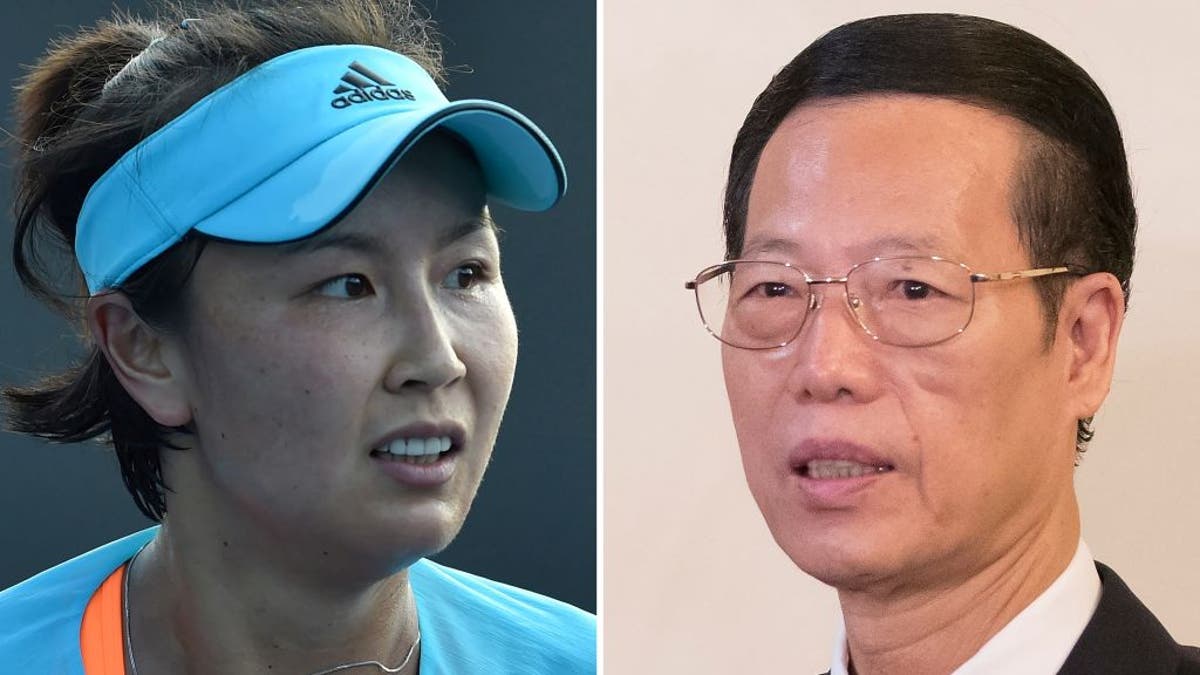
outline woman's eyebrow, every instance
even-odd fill
[[[382,246],[382,242],[376,238],[365,234],[353,232],[331,232],[293,242],[278,244],[276,250],[282,255],[286,255],[302,253],[311,253],[328,249],[344,249],[367,255],[377,255]]]
[[[437,238],[438,247],[444,247],[473,234],[481,230],[489,229],[495,234],[499,234],[500,228],[486,211],[476,216],[472,217],[445,231]]]
[[[350,231],[346,232],[331,231],[301,240],[273,245],[275,249],[280,255],[302,254],[331,249],[343,249],[370,256],[378,256],[385,249],[384,240],[368,234]],[[498,233],[499,228],[489,214],[483,213],[477,216],[469,218],[441,233],[437,238],[438,247],[443,247],[486,228]]]

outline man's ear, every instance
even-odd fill
[[[1068,377],[1068,388],[1075,408],[1074,414],[1077,419],[1087,418],[1095,414],[1109,392],[1114,369],[1119,335],[1125,312],[1124,294],[1117,278],[1110,273],[1096,273],[1080,278],[1066,289],[1060,311],[1060,329],[1064,332],[1071,350]]]
[[[176,359],[168,358],[169,347],[164,341],[162,334],[148,325],[137,315],[127,297],[118,291],[90,297],[86,307],[87,320],[93,339],[106,358],[119,382],[134,400],[159,424],[168,427],[184,426],[193,420],[185,379]]]

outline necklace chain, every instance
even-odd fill
[[[141,546],[130,560],[126,566],[122,589],[122,602],[124,625],[124,633],[125,651],[130,667],[130,675],[137,675],[137,670],[133,655],[131,640],[131,628],[129,602],[128,598],[129,594],[130,580],[134,563],[148,544]]]
[[[338,665],[331,668],[313,673],[310,675],[326,675],[340,671],[365,666],[376,666],[383,671],[391,674],[400,673],[408,664],[421,640],[419,629],[416,638],[411,646],[402,662],[394,668],[390,668],[378,661],[373,660],[349,663]],[[136,675],[135,671],[132,675]]]
[[[131,634],[130,612],[128,599],[131,573],[133,565],[145,546],[143,546],[134,555],[127,564],[122,587],[122,600],[124,624],[124,643],[126,655],[130,666],[130,675],[138,675],[132,647]],[[398,666],[391,668],[376,660],[361,661],[341,664],[309,675],[327,675],[349,669],[368,666],[376,666],[385,673],[394,674],[399,673],[407,666],[421,641],[421,635],[418,628],[416,637],[402,661]]]

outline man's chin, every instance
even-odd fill
[[[889,548],[886,542],[868,546],[819,546],[810,541],[801,546],[782,546],[784,551],[800,570],[825,584],[835,588],[841,593],[859,593],[882,597],[904,594],[915,588],[935,588],[959,578],[958,570],[950,568],[931,556],[929,550],[921,549]]]
[[[791,558],[799,569],[821,582],[842,591],[860,591],[877,586],[882,580],[892,576],[892,571],[866,561],[850,558],[831,558],[812,556],[792,556]]]
[[[785,540],[776,537],[777,543],[800,570],[827,585],[846,591],[866,590],[896,577],[900,571],[894,552],[885,551],[879,542],[869,543],[871,537],[863,537],[850,540],[838,539],[829,540],[823,537],[807,536]]]

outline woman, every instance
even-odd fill
[[[0,595],[0,660],[24,672],[148,673],[509,672],[594,672],[594,618],[561,603],[422,560],[447,545],[459,530],[486,466],[513,378],[517,333],[499,272],[499,254],[488,199],[531,211],[550,207],[566,188],[561,162],[547,138],[517,112],[487,101],[446,102],[437,87],[438,51],[427,27],[406,4],[342,0],[209,11],[160,25],[127,19],[103,24],[57,46],[31,73],[20,91],[16,269],[31,291],[69,311],[73,296],[31,252],[46,236],[72,243],[85,292],[78,304],[95,346],[83,367],[35,387],[7,392],[15,429],[64,442],[111,434],[126,483],[140,508],[163,526],[133,535],[48,571]]]

